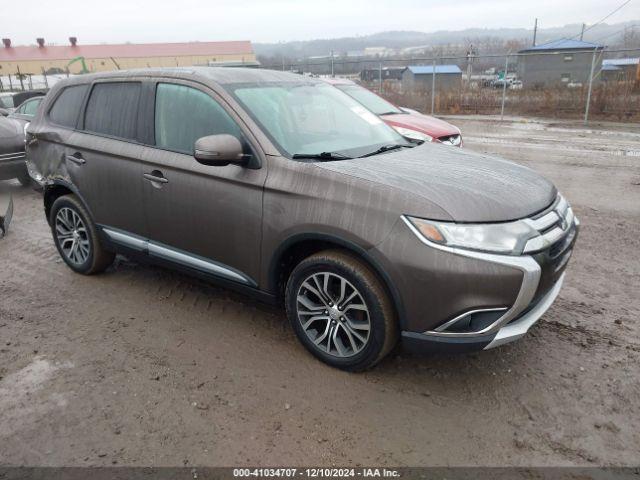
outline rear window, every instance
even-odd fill
[[[110,83],[96,84],[93,88],[86,107],[84,129],[93,132],[105,135],[134,140],[137,138],[136,126],[141,87],[140,83],[128,82]]]
[[[55,102],[49,113],[49,117],[52,122],[58,125],[75,128],[77,123],[78,117],[85,94],[89,86],[87,85],[78,85],[65,88],[55,101]]]

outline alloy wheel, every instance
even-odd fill
[[[72,208],[64,207],[57,212],[55,220],[55,232],[59,246],[67,260],[76,265],[81,265],[85,263],[89,256],[91,248],[86,227],[81,217]]]
[[[330,355],[343,358],[355,356],[366,346],[370,336],[371,326],[370,314],[362,295],[349,281],[340,275],[330,272],[319,272],[310,275],[302,282],[297,294],[296,303],[297,317],[306,335],[319,350]]]

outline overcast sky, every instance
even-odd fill
[[[535,17],[539,18],[541,27],[561,26],[569,23],[596,22],[622,4],[623,0],[415,0],[140,0],[27,0],[23,1],[3,0],[0,10],[0,36],[11,38],[14,45],[35,43],[35,37],[44,37],[48,43],[66,43],[69,36],[76,35],[81,43],[212,41],[246,39],[255,42],[273,42],[362,35],[389,30],[415,30],[429,32],[440,30],[459,30],[476,27],[532,27]],[[640,0],[634,0],[606,21],[611,23],[640,18]]]

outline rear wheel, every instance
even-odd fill
[[[104,271],[114,260],[115,254],[104,250],[99,240],[95,226],[85,208],[75,195],[64,195],[55,200],[50,210],[50,223],[55,244],[60,255],[67,265],[76,272],[88,275]]]
[[[286,304],[288,317],[299,339],[311,353],[329,365],[349,371],[360,371],[371,367],[377,363],[390,351],[397,341],[397,327],[395,315],[389,297],[380,281],[373,271],[359,259],[343,251],[331,250],[313,255],[302,261],[291,274],[286,288]]]

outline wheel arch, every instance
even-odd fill
[[[283,297],[286,282],[296,265],[306,257],[324,250],[335,249],[346,251],[362,261],[377,275],[390,298],[401,328],[404,324],[404,308],[400,294],[394,285],[390,277],[380,263],[363,248],[353,242],[333,235],[317,233],[302,233],[287,238],[278,248],[274,254],[269,265],[268,276],[268,290],[273,293],[279,298]]]
[[[49,184],[44,186],[43,197],[45,213],[47,221],[49,223],[51,208],[54,202],[61,196],[72,194],[76,196],[93,219],[93,214],[76,187],[72,184],[63,180],[56,180]]]

